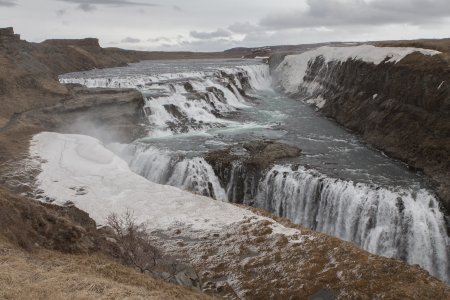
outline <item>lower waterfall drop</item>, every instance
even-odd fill
[[[295,171],[288,166],[274,166],[260,183],[256,199],[256,205],[309,228],[353,242],[359,245],[364,249],[375,254],[402,259],[411,264],[418,264],[435,275],[448,281],[450,255],[448,251],[449,239],[447,235],[445,221],[436,198],[426,190],[411,191],[403,188],[389,189],[382,187],[330,178],[312,170],[307,170],[302,167]]]
[[[203,158],[198,157],[188,158],[155,148],[137,144],[123,145],[125,144],[113,144],[108,147],[127,162],[131,170],[153,182],[157,183],[170,185],[219,200],[223,201],[227,201],[227,196],[212,168]]]

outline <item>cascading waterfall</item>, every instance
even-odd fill
[[[226,118],[227,114],[249,106],[245,95],[246,91],[252,89],[259,90],[269,88],[271,83],[268,65],[253,65],[251,66],[241,66],[230,68],[221,68],[209,71],[168,74],[112,76],[107,78],[95,77],[91,78],[77,77],[67,75],[60,78],[61,83],[77,83],[87,87],[128,88],[136,88],[142,92],[146,100],[144,111],[149,120],[151,136],[161,136],[198,131],[216,127],[222,127],[236,123]]]
[[[221,186],[219,181],[212,168],[204,159],[200,157],[188,158],[166,151],[161,150],[154,147],[149,147],[139,144],[132,144],[128,145],[122,144],[113,144],[108,147],[124,159],[129,165],[131,170],[153,182],[170,185],[219,200],[226,201],[227,197],[225,191]]]
[[[385,256],[399,258],[413,264],[418,264],[436,276],[448,281],[450,255],[448,251],[449,243],[443,214],[439,209],[439,203],[433,195],[422,189],[415,192],[400,188],[393,190],[375,186],[330,178],[312,170],[307,170],[301,167],[294,172],[289,166],[275,166],[269,171],[259,186],[256,201],[257,206],[276,213],[276,214],[313,229],[356,243],[369,252]]]

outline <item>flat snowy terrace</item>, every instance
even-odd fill
[[[153,183],[131,171],[126,162],[104,147],[97,139],[87,136],[44,132],[34,136],[30,149],[31,156],[40,163],[41,172],[37,178],[38,187],[43,190],[46,196],[54,200],[53,204],[64,205],[71,202],[77,207],[85,211],[99,224],[104,224],[107,217],[110,213],[122,214],[128,210],[132,211],[138,223],[147,223],[148,230],[169,230],[180,227],[194,231],[219,231],[229,225],[251,219],[255,222],[269,219],[257,215],[247,210],[228,203],[222,202],[181,190],[175,187]],[[300,234],[299,230],[288,228],[273,222],[272,227],[274,233],[283,233],[287,235]]]

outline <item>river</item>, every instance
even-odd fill
[[[437,277],[449,282],[450,257],[448,251],[449,239],[443,213],[439,210],[439,203],[424,175],[409,170],[407,166],[362,143],[357,136],[324,117],[301,99],[293,99],[274,91],[268,66],[258,60],[219,60],[144,61],[124,67],[61,75],[60,81],[64,83],[79,83],[89,87],[137,88],[147,98],[144,110],[149,121],[148,134],[130,144],[112,144],[108,146],[128,163],[133,171],[154,182],[171,185],[226,201],[242,202],[260,207],[308,227],[355,243],[372,253],[401,259],[413,264],[418,264]],[[244,199],[235,199],[232,186],[240,179],[232,177],[226,185],[220,182],[212,167],[203,158],[206,153],[248,141],[262,139],[285,143],[302,148],[302,154],[297,158],[280,160],[265,172]]]

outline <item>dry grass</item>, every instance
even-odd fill
[[[450,65],[450,38],[445,39],[424,39],[414,40],[392,41],[383,41],[375,42],[375,45],[383,47],[411,47],[428,49],[437,50],[443,53],[439,56]]]
[[[153,279],[149,276],[138,273],[131,269],[113,262],[109,259],[100,256],[74,255],[63,254],[55,251],[42,250],[35,253],[25,252],[0,239],[0,299],[43,299],[47,300],[58,299],[211,299],[207,296],[196,291],[173,285]]]

